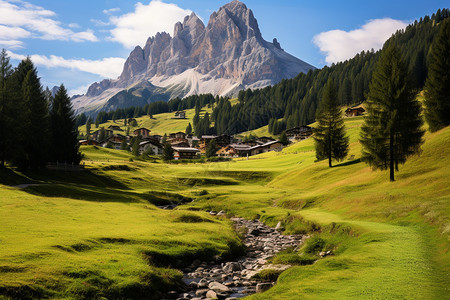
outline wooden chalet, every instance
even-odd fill
[[[133,131],[134,135],[137,136],[141,136],[143,138],[148,138],[150,135],[150,130],[146,128],[142,128],[144,127],[140,128],[139,128]]]
[[[93,131],[91,135],[93,139],[98,141],[99,138],[100,137],[100,133],[102,129],[97,129],[99,130]],[[109,137],[113,135],[113,131],[109,129],[104,129],[105,133],[105,138]],[[103,141],[99,141],[100,142],[102,142]]]
[[[148,139],[150,140],[142,141],[139,145],[139,153],[141,154],[151,149],[154,154],[157,155],[162,155],[163,153],[163,146],[157,141],[153,139]]]
[[[290,140],[302,140],[307,138],[311,136],[313,132],[312,129],[312,127],[304,125],[303,125],[301,126],[300,126],[288,129],[285,131],[287,136]]]
[[[348,108],[345,112],[345,115],[348,117],[353,117],[363,115],[365,111],[365,109],[361,107],[356,107],[352,108]]]
[[[259,141],[265,144],[266,143],[277,140],[275,139],[270,137],[264,136],[263,137],[259,137],[255,140],[258,141]]]
[[[170,133],[168,137],[170,139],[186,139],[186,134],[183,132],[178,132],[176,133]]]
[[[186,112],[184,111],[177,111],[176,113],[175,111],[174,119],[186,119]]]
[[[282,146],[281,142],[274,140],[276,141],[271,141],[262,145],[255,146],[250,148],[250,155],[255,155],[272,151],[281,151],[283,148],[283,144]]]
[[[190,145],[187,139],[179,139],[181,140],[177,140],[173,141],[173,140],[170,142],[172,147],[180,147],[189,148],[190,146]]]
[[[79,143],[81,145],[89,145],[98,146],[100,145],[99,142],[96,141],[96,140],[90,139],[92,140],[80,140]]]
[[[198,153],[200,152],[199,150],[195,148],[183,147],[173,147],[174,152],[174,156],[175,160],[184,159],[192,159],[196,158]]]

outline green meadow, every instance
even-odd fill
[[[446,128],[434,133],[426,133],[422,153],[409,159],[396,175],[396,182],[389,182],[389,172],[372,170],[360,161],[360,146],[358,139],[362,117],[345,119],[350,141],[350,157],[329,169],[326,161],[316,162],[313,141],[309,139],[293,144],[282,151],[217,163],[165,163],[155,157],[145,160],[132,158],[129,152],[88,146],[81,147],[87,171],[71,174],[56,172],[19,172],[8,169],[0,171],[0,296],[16,298],[141,298],[176,288],[182,275],[177,269],[197,258],[208,261],[216,255],[229,256],[242,254],[242,246],[228,219],[209,216],[208,210],[225,210],[229,216],[256,218],[273,227],[281,220],[288,234],[304,234],[310,237],[298,252],[286,251],[273,258],[273,262],[294,265],[279,276],[276,286],[265,293],[252,295],[250,299],[442,299],[448,298],[450,262],[449,250],[450,180],[450,129]],[[147,126],[155,133],[167,133],[185,129],[187,124],[173,126],[144,124],[167,118],[172,114],[154,115],[155,120],[139,118],[139,126]],[[181,204],[174,210],[161,210],[154,205]],[[334,254],[320,259],[317,253],[330,249]],[[11,187],[20,184],[32,184],[24,188]]]

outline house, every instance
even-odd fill
[[[90,145],[99,146],[99,143],[95,140],[80,140],[79,143],[81,145]]]
[[[263,144],[273,141],[275,141],[275,139],[270,137],[262,136],[263,137],[259,137],[255,140],[258,141],[259,141],[263,143]]]
[[[148,138],[153,139],[161,143],[162,137],[161,135],[152,135]]]
[[[170,142],[172,147],[174,147],[189,148],[190,146],[190,145],[187,139],[179,139],[181,140],[177,140],[173,141],[173,140]]]
[[[176,114],[175,115],[173,119],[186,119],[186,112],[184,111],[178,111],[174,113]]]
[[[169,139],[184,139],[186,138],[186,134],[183,132],[179,132],[175,133],[170,133],[169,135]]]
[[[124,131],[119,127],[121,126],[115,125],[111,125],[107,127],[107,129],[115,131]]]
[[[232,136],[224,134],[224,135],[217,136],[213,135],[203,135],[200,140],[199,146],[202,147],[206,148],[209,143],[213,140],[215,141],[217,146],[222,147],[224,147],[232,143]]]
[[[141,136],[141,138],[145,138],[144,139],[149,137],[150,135],[150,130],[146,128],[142,128],[144,127],[140,128],[139,128],[133,131],[134,135],[137,136]]]
[[[162,155],[163,153],[163,147],[158,141],[151,139],[150,140],[142,141],[139,145],[139,153],[141,154],[151,149],[154,154],[157,155]]]
[[[126,140],[126,137],[124,135],[118,134],[116,134],[111,136],[106,140],[108,141],[121,143],[122,141]]]
[[[282,146],[281,142],[274,140],[276,141],[271,141],[262,145],[255,146],[250,148],[250,154],[251,156],[255,155],[272,151],[281,151],[283,148],[283,144]]]
[[[174,152],[174,156],[175,160],[182,159],[192,159],[196,158],[198,153],[200,152],[199,150],[195,148],[183,147],[173,147]]]
[[[117,142],[109,139],[106,140],[101,143],[101,145],[102,147],[107,148],[109,144],[112,147],[109,147],[116,150],[120,150],[121,146],[121,142]]]
[[[230,150],[224,149],[224,152],[228,151],[228,152],[232,154],[234,153],[236,154],[232,157],[244,157],[250,155],[250,152],[251,146],[243,144],[231,144],[228,146],[226,146],[231,148]],[[232,148],[232,152],[231,150]]]
[[[363,114],[365,111],[365,109],[361,107],[355,107],[353,108],[349,108],[345,111],[345,115],[348,117],[353,117],[363,115]]]
[[[307,138],[311,136],[313,132],[312,131],[312,127],[304,125],[303,125],[301,126],[300,126],[288,129],[285,131],[287,136],[289,140],[302,140]]]
[[[113,135],[113,131],[109,129],[105,129],[101,128],[101,129],[94,131],[91,135],[93,139],[98,141],[99,139],[100,137],[101,130],[103,129],[105,133],[105,138],[106,138]],[[99,141],[99,142],[103,142],[101,141]]]

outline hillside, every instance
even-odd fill
[[[46,173],[0,173],[1,182],[11,185],[26,183],[40,184],[22,189],[1,185],[0,210],[2,244],[8,245],[0,249],[0,294],[16,296],[34,295],[70,298],[125,295],[132,298],[140,298],[139,290],[152,291],[156,285],[171,289],[182,274],[143,258],[159,255],[171,261],[182,258],[188,263],[195,257],[203,258],[215,253],[228,253],[239,250],[237,238],[226,219],[213,217],[204,211],[224,209],[229,216],[239,216],[251,219],[256,218],[273,227],[281,221],[287,232],[314,235],[298,253],[281,253],[273,261],[296,264],[313,245],[320,245],[309,255],[317,258],[317,252],[323,249],[333,250],[334,255],[322,258],[312,265],[298,265],[282,273],[275,287],[262,294],[255,294],[249,299],[292,299],[298,297],[310,299],[353,298],[365,299],[388,298],[441,299],[446,294],[449,283],[450,258],[449,253],[450,179],[448,167],[450,163],[450,129],[446,128],[434,133],[426,133],[422,154],[409,160],[401,166],[395,182],[390,182],[387,172],[373,171],[360,161],[359,130],[362,124],[362,117],[345,119],[351,144],[349,159],[329,169],[326,161],[316,162],[312,138],[287,147],[281,152],[273,152],[225,163],[187,164],[164,164],[157,160],[129,162],[130,155],[126,152],[88,146],[82,147],[88,171],[81,175]],[[172,211],[158,209],[150,203],[163,203],[168,200],[179,201],[184,197],[195,200]],[[182,215],[195,215],[203,221],[187,224],[180,221]]]

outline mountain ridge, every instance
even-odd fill
[[[125,63],[121,75],[116,79],[107,79],[91,84],[86,94],[73,100],[74,108],[78,111],[98,110],[104,108],[111,109],[120,108],[114,105],[108,105],[108,100],[121,91],[132,87],[144,85],[148,82],[161,89],[165,89],[166,98],[183,97],[195,94],[210,93],[221,96],[228,95],[235,95],[239,90],[247,88],[260,88],[277,83],[283,79],[293,78],[301,72],[305,73],[314,67],[284,51],[276,39],[271,43],[264,40],[259,29],[258,23],[251,10],[242,2],[234,0],[211,14],[207,26],[193,13],[174,25],[173,37],[166,32],[158,33],[154,36],[148,38],[144,47],[136,46],[131,52]],[[148,103],[147,99],[140,99]]]

